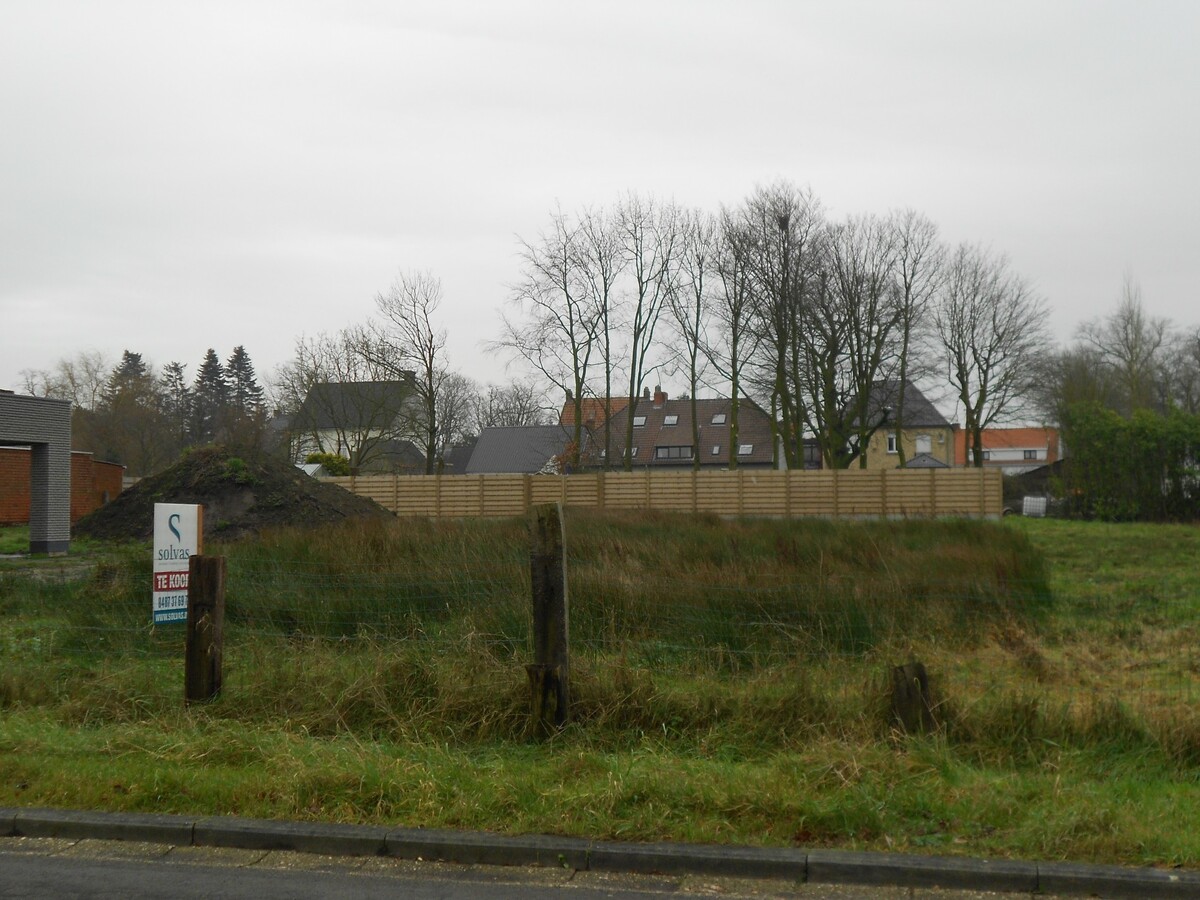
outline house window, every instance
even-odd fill
[[[897,437],[894,433],[887,435],[887,453],[894,454],[898,452],[897,443]]]
[[[638,447],[633,445],[631,455],[632,457],[636,457],[638,454]]]
[[[717,413],[712,416],[711,424],[716,425],[721,425],[726,423],[726,414],[722,413]]]
[[[720,445],[712,445],[711,455],[716,456],[720,454]]]
[[[663,426],[674,426],[678,424],[678,415],[673,414],[664,416]]]
[[[1038,453],[1036,449],[1032,450],[1024,450],[1023,455],[1024,460],[1036,460],[1038,457]]]
[[[660,446],[655,448],[655,455],[657,459],[691,459],[693,456],[693,448],[690,444],[686,446]]]
[[[984,450],[982,453],[982,458],[985,462],[990,459],[990,451]]]
[[[754,445],[752,444],[740,444],[738,448],[738,456],[747,456],[752,454]]]
[[[926,434],[921,434],[916,437],[915,444],[916,453],[921,454],[923,453],[928,454],[932,452],[932,440],[930,436]]]
[[[633,427],[644,427],[646,423],[646,416],[635,416],[633,420]]]

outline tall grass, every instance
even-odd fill
[[[623,516],[573,512],[566,519],[575,719],[594,738],[627,744],[651,733],[707,748],[734,740],[763,749],[786,745],[817,727],[873,733],[882,724],[875,677],[885,660],[900,661],[923,647],[954,654],[978,644],[996,627],[1029,627],[1050,608],[1045,569],[1023,535],[990,522],[727,522],[713,517]],[[352,522],[324,531],[280,530],[213,549],[228,557],[226,695],[227,714],[247,722],[278,721],[321,735],[349,731],[366,735],[464,741],[522,738],[528,702],[522,666],[530,656],[529,548],[525,521],[402,522]],[[0,578],[0,640],[20,663],[0,677],[0,704],[58,703],[71,721],[134,720],[168,712],[178,704],[177,680],[164,674],[179,651],[181,628],[148,626],[149,555],[142,547],[121,548],[82,581]]]

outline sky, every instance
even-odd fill
[[[1001,252],[1047,301],[1054,337],[1066,342],[1080,323],[1113,310],[1127,275],[1138,281],[1146,309],[1181,326],[1200,326],[1200,173],[1200,4],[1190,0],[1007,0],[841,0],[432,2],[219,2],[4,0],[0,45],[0,388],[20,389],[24,370],[52,369],[58,360],[97,350],[115,363],[126,348],[158,366],[179,360],[193,378],[208,347],[224,359],[244,345],[263,380],[292,357],[296,341],[365,321],[399,272],[428,271],[441,279],[450,366],[484,382],[511,378],[504,357],[484,352],[520,275],[519,238],[536,239],[555,210],[611,205],[629,191],[716,211],[779,179],[811,188],[832,218],[914,207],[935,221],[947,243],[970,242]]]

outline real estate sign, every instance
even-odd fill
[[[203,520],[203,507],[199,505],[156,503],[154,509],[154,525],[152,607],[154,624],[186,621],[190,556],[202,554]]]

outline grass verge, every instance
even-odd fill
[[[1160,573],[1086,560],[1122,537],[1058,522],[734,523],[692,518],[572,516],[568,523],[572,612],[574,725],[545,744],[526,741],[528,635],[526,549],[521,522],[399,523],[387,528],[353,525],[319,534],[285,531],[219,549],[231,560],[225,692],[204,708],[182,709],[181,631],[147,627],[149,555],[141,546],[114,551],[84,580],[0,573],[0,804],[214,813],[588,835],[604,838],[721,841],[1195,865],[1200,722],[1187,703],[1194,676],[1171,661],[1195,612],[1187,533],[1125,531],[1124,551]],[[891,730],[885,710],[890,665],[921,658],[934,674],[946,727],[929,737],[905,737]],[[1101,611],[1139,580],[1156,585],[1121,616],[1138,643],[1112,646],[1113,623]]]

